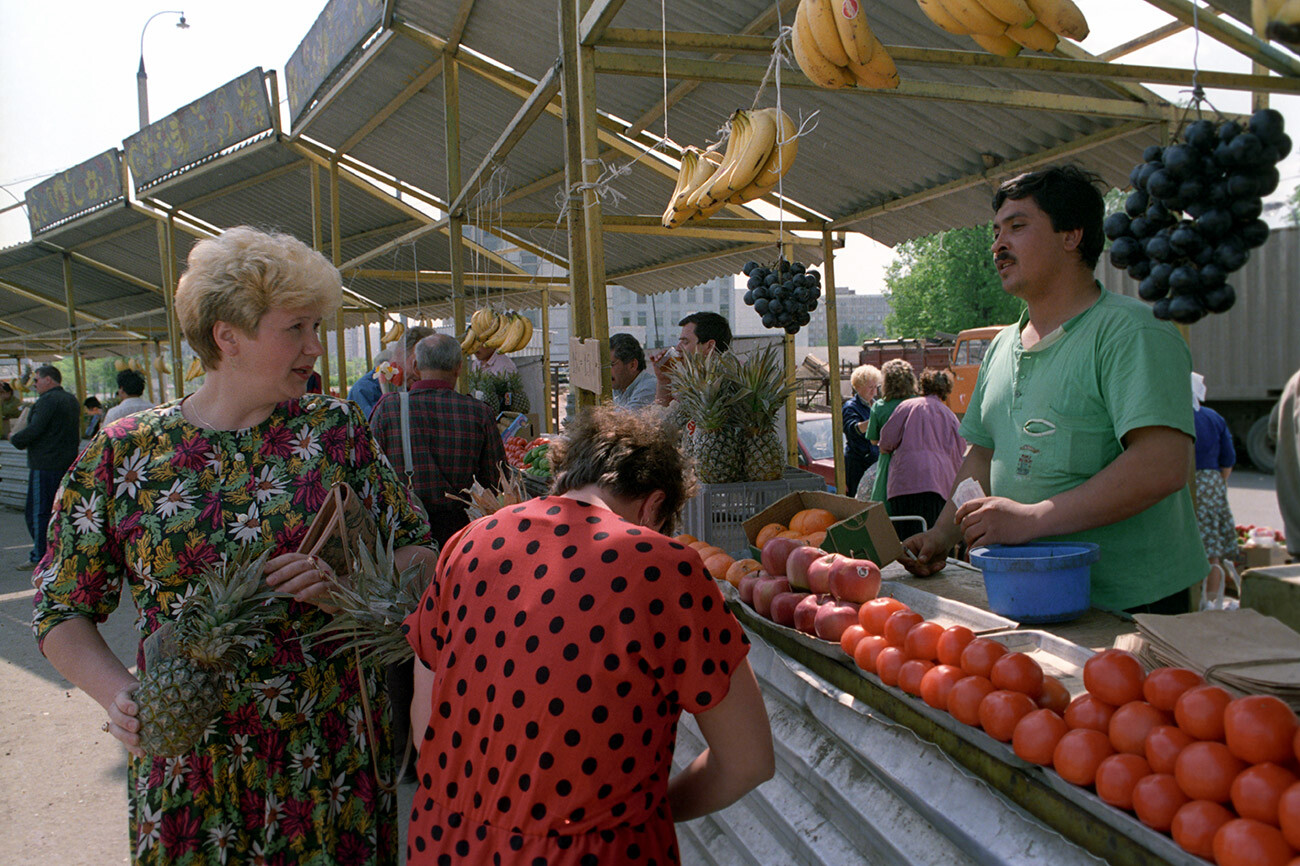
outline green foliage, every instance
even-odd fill
[[[1288,222],[1293,226],[1300,227],[1300,185],[1297,185],[1288,199],[1286,203],[1288,218]]]
[[[861,336],[853,325],[847,324],[842,324],[839,329],[839,346],[850,346],[859,345]]]
[[[886,294],[892,309],[885,322],[886,333],[893,337],[928,337],[938,332],[957,333],[962,329],[1013,322],[1021,315],[1023,303],[1003,290],[991,259],[992,224],[956,229],[903,242],[894,249],[897,255],[886,271]]]

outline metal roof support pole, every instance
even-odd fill
[[[168,237],[167,224],[160,219],[156,223],[157,240],[159,249],[160,275],[164,290],[164,305],[167,322],[168,341],[171,355],[175,399],[183,396],[183,372],[181,368],[177,325],[174,309],[174,282],[172,278],[171,259],[168,253]],[[167,397],[164,381],[160,395],[160,401],[165,401]]]
[[[598,158],[599,148],[596,124],[597,119],[594,62],[595,48],[581,45],[578,50],[579,58],[579,94],[578,107],[582,115],[582,138],[583,208],[586,213],[587,259],[591,297],[593,334],[599,346],[601,369],[601,403],[612,400],[612,385],[609,348],[609,320],[607,300],[607,286],[603,245],[603,211],[595,184],[604,170]],[[616,8],[622,4],[620,0],[606,4]]]
[[[841,495],[850,495],[846,483],[846,469],[844,447],[843,413],[838,409],[841,396],[837,298],[834,268],[834,245],[831,231],[827,229],[822,232],[823,273],[826,289],[823,299],[825,306],[829,370],[828,397],[831,412],[833,456],[834,460],[836,488]]]
[[[455,58],[444,53],[442,60],[443,71],[444,109],[445,166],[448,188],[447,198],[454,203],[462,197],[461,177],[459,78],[459,65]],[[463,209],[449,214],[448,221],[452,300],[453,335],[462,340],[466,326],[465,281],[464,257],[465,253]],[[463,393],[468,393],[468,364],[462,364],[458,376],[457,388]]]
[[[149,359],[146,372],[146,378],[150,380],[151,399],[160,404],[165,401],[166,394],[164,374],[155,365],[155,359],[161,358],[163,353],[159,341],[155,340],[152,344],[152,350],[145,355]],[[152,376],[157,376],[157,396],[156,401],[153,392]]]
[[[331,249],[332,263],[336,268],[341,264],[342,242],[340,208],[339,171],[338,163],[335,159],[330,164],[329,188],[331,212]],[[338,367],[339,396],[345,399],[348,389],[346,361],[345,322],[341,302],[336,314],[336,347]],[[323,378],[323,385],[328,390],[328,379]]]
[[[571,334],[573,338],[584,339],[592,336],[592,322],[590,277],[587,260],[588,248],[588,235],[585,224],[589,214],[582,205],[583,197],[574,190],[583,179],[583,138],[581,124],[586,118],[580,107],[580,72],[577,37],[578,15],[577,0],[559,0],[558,7],[562,63],[561,92],[565,142],[565,181],[566,189],[565,210],[568,232]],[[581,389],[577,389],[575,403],[579,410],[596,404],[596,395]]]
[[[86,393],[84,367],[82,361],[80,344],[78,341],[77,318],[72,275],[72,259],[65,251],[62,255],[62,273],[64,285],[69,334],[72,345],[73,364],[76,377],[76,392],[79,405],[86,399]]]
[[[142,363],[145,368],[143,377],[146,388],[146,398],[152,403],[156,403],[154,396],[154,389],[152,379],[148,372],[149,368],[149,345],[147,341],[140,342]]]
[[[362,322],[366,367],[367,371],[374,369],[374,364],[372,348],[372,343],[370,331],[370,316],[368,311],[362,311]]]
[[[310,166],[309,179],[310,186],[309,193],[311,212],[312,234],[312,248],[320,252],[323,248],[322,205],[320,198],[320,186],[319,167],[317,163],[313,161]],[[326,337],[322,329],[321,338],[321,370],[322,382],[328,382],[329,374],[329,364]]]
[[[786,415],[785,426],[788,465],[798,468],[799,462],[797,419],[797,402],[795,390],[796,378],[795,335],[787,332],[783,336],[783,349],[785,373],[785,385],[792,390],[785,402]],[[780,245],[779,249],[786,260],[792,262],[794,254],[794,244],[786,242]]]
[[[558,415],[558,396],[553,389],[553,383],[551,373],[551,352],[549,324],[550,320],[550,289],[544,286],[542,290],[541,323],[542,362],[543,389],[546,396],[545,410],[542,414],[543,431],[547,433],[554,433],[558,427],[558,418],[553,419],[552,410]]]

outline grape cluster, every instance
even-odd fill
[[[1151,145],[1143,154],[1144,162],[1133,169],[1129,178],[1133,188],[1123,211],[1106,218],[1103,231],[1112,242],[1109,261],[1139,281],[1139,296],[1153,304],[1154,316],[1190,325],[1208,313],[1225,313],[1235,302],[1235,291],[1226,278],[1246,263],[1250,250],[1266,243],[1270,227],[1261,219],[1262,199],[1278,187],[1279,173],[1275,165],[1292,150],[1281,113],[1261,108],[1244,127],[1231,119],[1218,124],[1202,119],[1187,125],[1178,141],[1167,146]]]
[[[753,307],[762,318],[763,327],[782,328],[791,335],[810,322],[810,313],[816,309],[821,295],[821,280],[819,272],[798,262],[790,263],[781,258],[771,267],[761,266],[752,260],[744,265],[742,272],[749,278],[744,302]]]

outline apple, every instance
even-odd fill
[[[806,545],[795,548],[790,552],[786,560],[786,577],[790,580],[792,587],[806,590],[810,589],[809,580],[809,567],[812,562],[827,555],[825,551],[817,547]],[[824,589],[819,591],[825,593]]]
[[[807,573],[810,591],[821,594],[830,593],[830,575],[836,563],[845,558],[839,553],[828,553],[814,560],[808,567]]]
[[[772,599],[770,617],[777,624],[788,627],[794,627],[795,621],[794,615],[796,607],[807,597],[807,593],[790,591],[779,593]]]
[[[829,596],[820,596],[813,594],[809,594],[799,602],[794,612],[794,626],[797,630],[809,634],[815,634],[815,618],[820,605],[829,600]]]
[[[742,602],[753,606],[754,589],[758,582],[769,577],[763,571],[747,573],[741,579],[738,587],[740,598]]]
[[[797,548],[804,546],[801,541],[790,538],[775,537],[769,540],[762,548],[761,559],[762,568],[773,576],[785,577],[787,559],[791,552]]]
[[[830,592],[840,600],[862,604],[877,597],[881,583],[881,573],[879,568],[874,562],[864,559],[842,558],[831,566],[829,582]]]
[[[754,609],[762,616],[771,618],[771,603],[775,596],[783,592],[789,592],[791,588],[789,582],[783,577],[771,578],[758,584],[754,590]]]
[[[833,600],[819,606],[814,621],[814,631],[817,637],[837,643],[839,642],[845,630],[850,626],[858,623],[858,604]]]

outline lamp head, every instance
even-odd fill
[[[176,26],[179,29],[189,29],[190,26],[186,20],[184,12],[180,13],[180,18]]]

